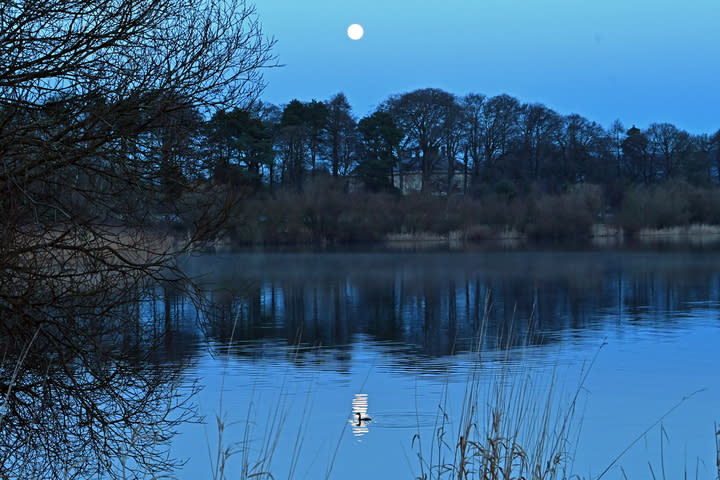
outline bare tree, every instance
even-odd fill
[[[442,144],[442,148],[447,166],[446,186],[445,186],[448,197],[451,195],[453,188],[453,180],[455,173],[457,159],[460,154],[463,131],[463,120],[464,114],[462,105],[453,97],[446,107],[447,111],[443,125]],[[463,183],[463,194],[467,186]]]
[[[480,94],[469,94],[462,99],[463,117],[464,163],[464,190],[467,191],[468,163],[472,161],[472,176],[474,181],[478,179],[480,175],[480,167],[483,161],[482,136],[482,123],[483,107],[486,97]]]
[[[197,419],[192,403],[193,388],[183,387],[183,371],[191,353],[185,351],[186,361],[162,362],[157,353],[162,347],[162,334],[142,312],[142,304],[134,301],[135,294],[115,296],[117,318],[47,318],[32,331],[25,322],[4,323],[2,331],[4,361],[0,366],[1,411],[0,416],[0,475],[6,478],[119,478],[163,475],[177,466],[178,460],[171,455],[170,441],[178,424]],[[132,302],[119,306],[121,297]],[[98,300],[87,299],[88,309]]]
[[[681,166],[686,179],[692,183],[700,185],[708,185],[712,184],[714,175],[713,174],[712,147],[711,137],[708,134],[690,135],[691,146],[685,160]]]
[[[555,142],[560,152],[559,164],[556,165],[558,178],[563,182],[570,184],[586,180],[595,167],[594,163],[597,163],[599,147],[599,141],[606,136],[604,131],[600,125],[576,114],[572,114],[561,118],[560,128],[556,132]]]
[[[612,146],[616,162],[616,177],[619,178],[622,176],[622,147],[626,134],[626,129],[620,120],[616,119],[610,127],[609,134],[610,141]]]
[[[520,126],[522,141],[522,147],[527,157],[529,176],[533,181],[538,181],[545,166],[542,164],[549,159],[553,136],[561,124],[560,118],[556,112],[541,104],[526,104],[521,107]]]
[[[129,308],[153,282],[180,282],[172,260],[200,239],[208,238],[223,225],[228,199],[224,190],[213,188],[198,171],[191,143],[201,118],[216,108],[239,108],[253,102],[263,87],[261,68],[272,65],[272,41],[263,36],[253,7],[242,0],[31,0],[4,3],[0,7],[0,218],[0,342],[6,347],[0,380],[3,400],[0,424],[2,476],[34,478],[121,475],[101,453],[130,455],[141,472],[154,472],[169,464],[162,452],[130,448],[117,431],[118,449],[103,448],[116,425],[150,436],[138,408],[158,406],[166,396],[144,397],[138,391],[157,392],[154,372],[135,369],[136,382],[122,372],[127,358],[101,343],[129,319]],[[82,400],[56,399],[68,411],[53,421],[48,417],[24,418],[45,408],[45,395],[63,395],[62,385],[77,386]],[[47,450],[30,459],[42,444],[61,445],[63,435],[78,435],[66,443],[95,451],[60,468],[42,462],[70,462],[69,450]],[[154,419],[158,428],[170,424],[168,415]],[[102,330],[100,337],[83,334],[88,327]],[[139,415],[114,415],[126,407]],[[98,370],[100,356],[109,370]],[[41,369],[43,357],[51,363]]]
[[[504,166],[501,161],[508,155],[519,130],[519,123],[520,103],[513,97],[503,94],[488,99],[484,102],[481,125],[484,173],[488,179],[501,176]]]
[[[681,166],[687,157],[692,146],[690,135],[686,132],[669,123],[653,123],[648,127],[647,134],[654,155],[659,156],[662,160],[663,175],[666,180],[675,176],[679,173]]]
[[[393,96],[387,102],[387,109],[393,116],[398,125],[405,133],[409,145],[418,149],[421,153],[422,183],[421,190],[426,191],[430,186],[430,176],[436,164],[440,158],[439,151],[443,138],[445,122],[449,114],[450,106],[455,103],[454,95],[439,89],[428,88]]]
[[[12,271],[22,252],[45,252],[53,269],[72,256],[76,265],[101,258],[109,271],[146,271],[148,265],[156,266],[166,259],[166,249],[151,251],[147,243],[122,242],[116,227],[147,226],[157,212],[187,214],[188,205],[160,205],[167,182],[168,164],[177,139],[187,135],[182,122],[167,123],[181,112],[245,104],[253,101],[263,86],[260,69],[271,62],[270,43],[262,35],[253,9],[241,0],[161,0],[35,1],[6,5],[0,12],[0,23],[3,35],[0,45],[0,154],[3,160],[0,182],[5,199],[0,207],[6,233],[1,246],[7,254],[6,266]],[[210,228],[216,217],[203,212],[193,230],[198,233]],[[132,259],[121,252],[139,247],[148,258]],[[193,211],[204,211],[200,196],[192,196]],[[182,172],[184,159],[172,154],[173,167]],[[77,241],[98,247],[79,251]]]

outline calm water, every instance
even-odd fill
[[[496,252],[468,253],[249,253],[194,257],[184,267],[201,278],[209,310],[199,317],[187,299],[168,290],[161,306],[171,315],[175,334],[167,346],[169,358],[192,358],[185,378],[204,387],[196,399],[207,423],[183,426],[172,447],[176,454],[190,459],[178,476],[182,478],[210,478],[218,437],[216,414],[225,419],[224,446],[248,447],[251,463],[262,456],[260,449],[275,445],[270,468],[275,478],[323,478],[331,467],[331,479],[414,478],[419,474],[418,445],[422,443],[426,457],[441,404],[451,425],[456,426],[469,373],[479,362],[481,390],[504,372],[509,383],[530,382],[539,393],[554,379],[557,402],[566,402],[576,389],[583,369],[596,357],[579,397],[577,449],[572,472],[593,479],[654,422],[663,420],[633,445],[604,478],[651,478],[649,463],[660,479],[663,466],[668,477],[716,478],[714,422],[720,421],[720,252],[555,252]],[[228,462],[229,478],[238,478],[244,457],[237,453]],[[373,417],[372,423],[351,420],[356,410]]]

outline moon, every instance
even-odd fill
[[[362,26],[359,24],[351,24],[347,29],[347,34],[350,39],[354,40],[358,40],[362,38],[364,34],[364,30]]]

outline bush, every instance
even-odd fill
[[[475,238],[492,237],[497,231],[517,230],[533,238],[561,238],[589,236],[593,225],[603,221],[607,212],[604,192],[600,186],[589,184],[577,184],[561,194],[550,194],[534,190],[530,194],[513,198],[490,191],[477,198],[465,196],[439,196],[420,193],[402,196],[390,193],[346,192],[346,181],[329,177],[319,177],[312,180],[302,193],[292,190],[277,190],[274,195],[262,193],[243,201],[232,213],[227,232],[234,242],[242,244],[283,244],[371,242],[380,240],[393,233],[410,234],[427,233],[445,235],[457,230]],[[614,225],[631,234],[645,228],[655,229],[687,225],[691,223],[720,225],[720,189],[695,187],[683,182],[672,182],[654,187],[630,187],[624,192],[618,211],[612,216]]]
[[[689,192],[688,199],[688,206],[690,218],[689,222],[693,224],[705,224],[720,225],[720,191],[716,188],[696,188]]]
[[[683,183],[672,183],[648,188],[644,187],[632,187],[625,195],[618,216],[618,224],[627,232],[634,233],[643,228],[651,228],[656,229],[674,226],[683,226],[688,224],[690,220],[690,189],[688,185]]]
[[[604,207],[604,200],[601,188],[595,185],[584,184],[578,185],[561,195],[544,194],[534,200],[532,198],[528,200],[525,233],[532,237],[539,238],[556,238],[586,236],[590,234],[592,225],[601,218]]]
[[[477,219],[477,223],[504,227],[519,227],[524,223],[525,211],[525,206],[523,201],[517,199],[509,200],[506,196],[492,193],[481,198],[480,203],[480,211]]]

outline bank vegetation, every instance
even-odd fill
[[[301,193],[293,189],[259,193],[235,205],[221,234],[225,248],[242,245],[339,244],[396,241],[439,241],[472,242],[515,240],[569,240],[583,242],[638,240],[643,241],[711,241],[720,238],[720,189],[710,186],[698,186],[679,180],[651,186],[628,186],[615,206],[610,203],[607,192],[600,185],[581,183],[557,193],[545,192],[533,185],[525,194],[510,195],[500,191],[490,191],[475,195],[436,195],[417,192],[403,195],[398,192],[346,191],[344,182],[326,176],[313,179]]]

